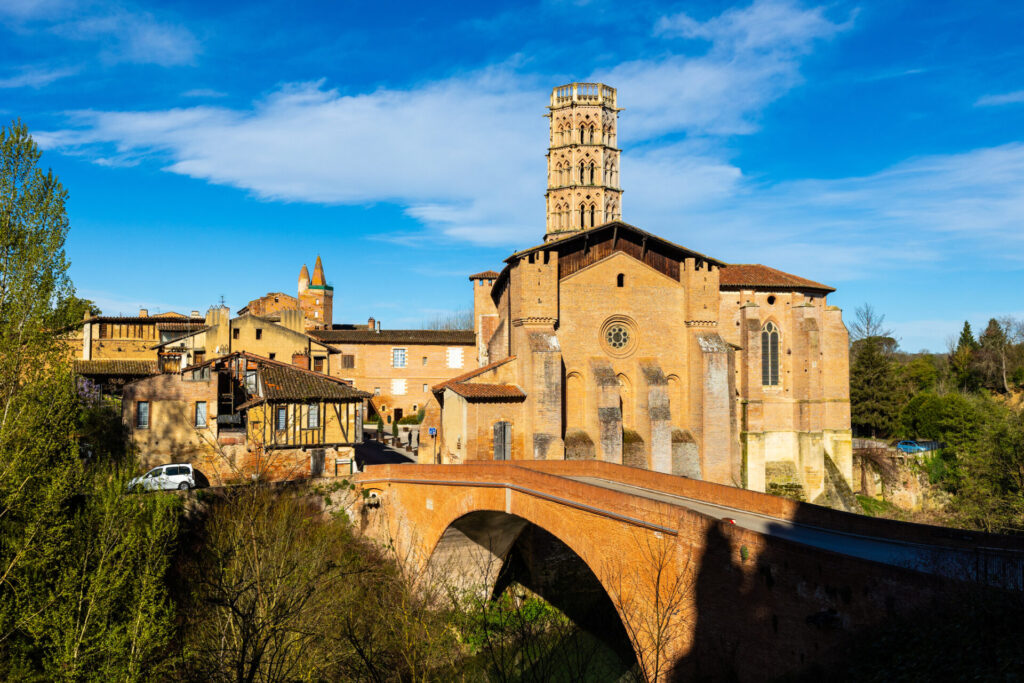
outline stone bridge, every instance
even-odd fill
[[[500,593],[509,582],[517,581],[564,610],[575,622],[632,655],[651,677],[761,680],[837,661],[850,639],[863,629],[895,615],[910,615],[950,596],[984,587],[1014,591],[1024,590],[1024,543],[1010,538],[869,518],[726,486],[595,461],[518,461],[438,465],[373,465],[356,479],[375,503],[360,510],[366,532],[393,543],[404,559],[431,578],[488,596]]]

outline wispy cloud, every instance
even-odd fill
[[[182,97],[197,98],[218,98],[225,97],[227,93],[213,89],[207,88],[190,89],[182,93]]]
[[[1009,104],[1024,102],[1024,90],[995,95],[986,95],[981,97],[975,102],[975,106],[999,106]]]
[[[38,89],[46,86],[60,79],[68,77],[77,73],[79,69],[74,67],[52,68],[27,67],[14,74],[0,79],[0,88],[15,88],[28,87]]]
[[[200,50],[199,40],[184,26],[127,4],[113,3],[94,3],[77,0],[10,0],[0,3],[0,20],[24,33],[43,32],[69,40],[98,44],[102,58],[110,62],[127,62],[168,66],[192,64]]]

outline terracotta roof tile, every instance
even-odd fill
[[[452,383],[461,383],[483,374],[515,359],[517,357],[513,355],[465,373],[447,380],[432,387],[432,392],[442,392],[446,386]]]
[[[472,400],[524,400],[526,396],[522,389],[515,385],[462,382],[448,382],[446,388],[463,397]]]
[[[757,288],[811,290],[834,292],[835,288],[759,264],[731,264],[720,270],[720,287],[746,287]]]
[[[475,344],[475,335],[473,330],[382,330],[378,332],[374,330],[364,329],[347,329],[343,330],[309,330],[307,334],[320,341],[333,344],[350,343],[371,344],[375,343],[388,344],[430,344],[471,345]]]
[[[75,360],[73,366],[74,372],[79,375],[92,376],[104,375],[108,376],[126,375],[145,376],[159,374],[157,360],[124,360],[102,359],[99,360]]]
[[[497,271],[489,270],[478,273],[469,276],[469,280],[488,279],[495,279],[500,275]]]
[[[326,400],[357,400],[370,397],[370,393],[359,390],[344,382],[321,374],[282,364],[261,363],[258,370],[265,390],[265,397],[269,402],[284,401]]]

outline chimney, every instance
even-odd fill
[[[148,317],[148,309],[144,308],[140,308],[139,313],[139,317],[143,318]]]
[[[372,330],[375,329],[375,321],[373,317],[369,317],[368,322],[368,329]]]
[[[380,327],[380,321],[376,321],[376,332],[379,333],[381,328]]]
[[[292,364],[303,369],[310,370],[310,361],[309,356],[305,354],[295,353],[292,357]]]
[[[83,318],[84,320],[88,320],[93,317],[89,309],[84,310],[84,314]]]
[[[191,319],[192,318],[199,318],[200,314],[198,310],[192,310],[190,314]]]

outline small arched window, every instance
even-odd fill
[[[584,185],[585,179],[585,163],[580,161],[579,168],[579,183]]]
[[[590,184],[593,185],[595,180],[595,165],[592,161],[589,168],[590,176]]]
[[[779,382],[779,329],[771,322],[767,322],[763,328],[761,337],[762,357],[762,386],[777,386]]]
[[[590,227],[595,227],[595,206],[591,204],[589,212],[590,223]]]
[[[586,209],[585,205],[581,204],[579,208],[579,224],[580,228],[585,228],[585,217]]]
[[[623,273],[621,273],[617,275],[617,287],[621,288],[624,287],[624,279],[625,277]]]

